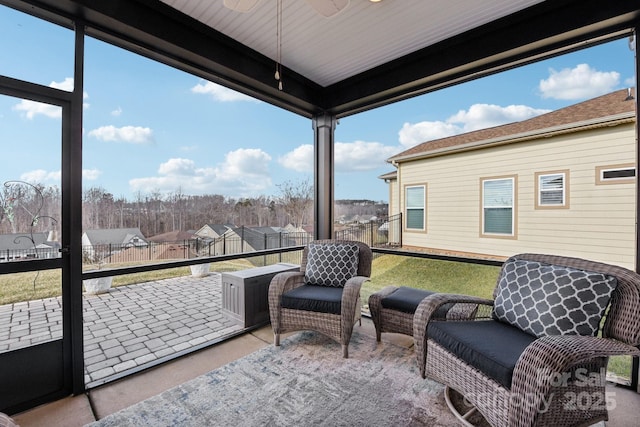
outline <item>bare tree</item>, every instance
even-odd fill
[[[307,223],[308,219],[312,217],[313,199],[313,186],[308,179],[307,180],[295,182],[287,181],[277,186],[281,192],[280,203],[285,212],[288,216],[288,222],[295,227],[301,227]]]
[[[83,210],[82,225],[84,229],[139,228],[146,237],[170,231],[185,230],[196,230],[206,224],[232,224],[238,226],[285,226],[289,223],[298,228],[310,223],[313,211],[313,187],[309,180],[294,182],[288,181],[278,185],[281,194],[275,197],[262,195],[252,198],[233,199],[220,195],[185,195],[180,188],[168,195],[156,190],[146,195],[138,191],[130,202],[123,195],[116,198],[102,187],[92,187],[83,191]],[[20,181],[9,181],[0,191],[0,233],[4,234],[30,231],[51,231],[60,219],[62,195],[58,187],[24,183]],[[383,202],[375,202],[368,200],[344,200],[336,202],[336,212],[349,216],[357,214],[386,215],[387,205]]]

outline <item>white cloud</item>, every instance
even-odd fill
[[[111,112],[110,114],[115,117],[117,117],[121,116],[122,112],[123,111],[121,107],[118,107],[118,108],[112,111]]]
[[[20,175],[20,180],[36,184],[44,184],[48,183],[55,184],[59,184],[61,180],[61,171],[47,171],[43,169],[38,169],[32,171],[26,172]],[[95,180],[103,173],[97,169],[83,169],[82,174],[84,180]]]
[[[412,124],[405,122],[399,132],[399,142],[405,150],[423,142],[447,137],[467,132],[524,120],[549,112],[549,110],[537,109],[523,105],[510,105],[505,107],[491,104],[474,104],[467,110],[461,110],[444,121],[425,121]]]
[[[305,144],[300,146],[280,157],[278,161],[283,167],[299,172],[306,172],[313,171],[313,164],[314,154],[313,145]]]
[[[620,81],[620,74],[614,71],[606,72],[598,71],[587,64],[580,64],[571,69],[567,68],[558,71],[553,69],[549,69],[550,77],[539,82],[539,89],[543,98],[551,98],[565,100],[574,100],[592,98],[613,91]]]
[[[216,100],[222,102],[249,101],[258,102],[260,101],[241,93],[209,81],[204,81],[191,88],[191,92],[199,94],[209,94]]]
[[[413,124],[405,122],[399,132],[399,140],[401,145],[405,148],[409,148],[426,141],[438,139],[461,133],[462,129],[454,124],[441,121],[424,121]]]
[[[42,115],[51,118],[60,118],[62,110],[60,107],[43,103],[41,103],[29,100],[23,100],[12,108],[17,111],[21,111],[26,118],[31,120],[38,115]],[[72,77],[68,77],[59,83],[54,81],[49,84],[50,87],[62,90],[69,92],[73,91],[74,85],[74,81]],[[88,98],[88,94],[84,91],[83,96],[84,100]],[[90,105],[86,103],[82,106],[87,109]]]
[[[234,179],[239,179],[245,175],[256,176],[264,176],[268,175],[268,164],[271,160],[271,157],[265,152],[259,149],[238,149],[227,154],[223,168],[224,173]]]
[[[67,77],[61,82],[51,82],[49,86],[53,88],[54,88],[70,92],[72,92],[74,88],[74,79],[71,77]]]
[[[511,105],[504,107],[491,104],[474,104],[467,111],[461,110],[446,121],[449,123],[460,123],[463,131],[467,132],[501,125],[524,120],[550,111],[549,110],[537,109],[523,105]]]
[[[224,162],[212,167],[199,168],[194,160],[182,158],[173,158],[161,164],[158,169],[158,176],[138,178],[129,181],[130,187],[134,191],[150,192],[154,191],[169,192],[179,188],[190,193],[197,194],[216,193],[233,194],[238,197],[247,197],[260,195],[272,186],[272,182],[268,168],[271,158],[267,153],[259,149],[239,149],[226,154]]]
[[[103,141],[114,141],[138,144],[144,144],[153,142],[153,132],[149,127],[127,126],[117,128],[111,125],[100,127],[89,132],[89,135]]]
[[[193,160],[180,158],[172,158],[166,162],[161,164],[157,172],[162,175],[187,176],[191,176],[195,175],[195,163]]]
[[[32,171],[26,172],[20,175],[20,180],[34,184],[56,183],[60,183],[61,177],[61,171],[47,171],[42,169],[38,169]]]
[[[101,171],[97,169],[83,169],[82,174],[84,180],[96,180],[101,174],[102,176],[102,171]]]
[[[350,143],[339,142],[335,143],[335,172],[348,172],[373,170],[386,165],[386,159],[398,151],[396,147],[386,146],[378,142],[355,141]],[[279,164],[288,169],[298,172],[309,172],[313,171],[313,165],[314,153],[313,146],[309,144],[304,144],[287,153],[278,159]]]
[[[41,103],[29,100],[22,100],[21,102],[13,107],[14,110],[22,112],[24,116],[28,119],[33,119],[37,115],[42,115],[46,117],[53,118],[61,118],[62,109],[60,107],[48,104]]]
[[[355,141],[351,143],[343,143],[339,142],[335,144],[335,172],[367,171],[386,166],[386,159],[397,152],[397,148],[384,145],[378,142]]]

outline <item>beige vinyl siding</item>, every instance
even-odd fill
[[[399,184],[397,179],[390,179],[389,182],[389,196],[388,215],[391,217],[399,214],[402,212],[400,203],[399,188]],[[393,242],[396,243],[400,242],[401,236],[401,232],[402,224],[395,222],[388,227],[388,236],[389,242]]]
[[[633,268],[635,264],[635,185],[627,183],[612,185],[596,185],[596,167],[635,162],[635,136],[633,123],[603,128],[530,141],[402,163],[398,173],[403,186],[428,182],[427,216],[428,234],[406,231],[403,236],[403,245],[441,250],[467,252],[506,257],[519,252],[538,252],[583,257]],[[480,236],[480,177],[512,175],[517,177],[517,239],[511,240]],[[570,209],[535,209],[536,194],[535,173],[552,170],[569,170]]]
[[[396,215],[402,212],[400,205],[398,183],[398,179],[394,179],[389,181],[389,205],[388,209],[389,215],[390,216]]]

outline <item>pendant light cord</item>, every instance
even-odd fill
[[[278,89],[281,90],[283,89],[282,80],[282,67],[281,63],[282,57],[282,24],[283,0],[277,0],[277,14],[276,19],[277,23],[276,28],[277,49],[276,56],[276,65],[275,78],[278,82]]]

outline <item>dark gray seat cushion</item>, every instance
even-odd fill
[[[417,307],[422,300],[434,292],[407,287],[400,287],[381,300],[381,304],[383,308],[391,309],[407,313],[415,313]]]
[[[284,293],[281,297],[281,307],[290,309],[310,311],[341,315],[341,301],[344,287],[336,287],[316,285],[303,285]]]
[[[425,290],[407,287],[398,287],[398,288],[380,301],[383,308],[399,311],[406,313],[414,314],[418,306],[423,299],[434,293],[434,292]],[[441,318],[445,317],[448,310],[454,304],[445,304],[436,311],[434,318]]]
[[[427,334],[429,338],[439,344],[460,359],[474,367],[506,388],[510,389],[515,366],[520,356],[528,345],[535,341],[536,337],[522,331],[514,326],[494,320],[484,321],[433,321],[429,323]]]

